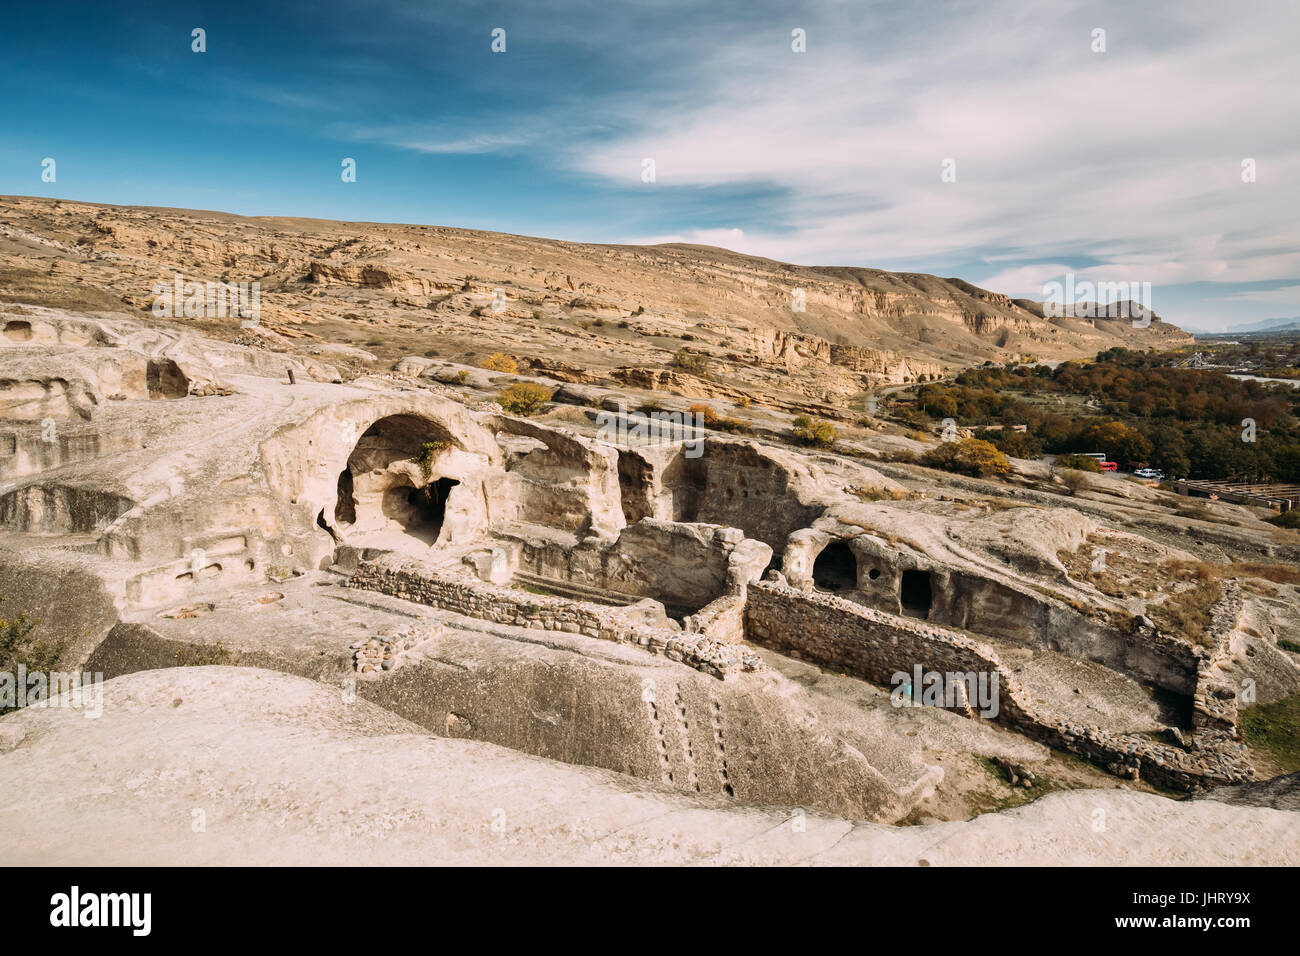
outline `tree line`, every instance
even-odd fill
[[[1300,388],[1232,378],[1222,372],[1170,367],[1162,354],[1117,348],[1100,353],[1094,361],[1067,361],[1054,369],[1041,365],[969,368],[948,384],[928,383],[911,390],[916,406],[894,410],[900,416],[917,422],[953,419],[1011,456],[1030,458],[1048,454],[1101,452],[1125,468],[1148,465],[1162,469],[1168,477],[1270,482],[1300,482]],[[1044,400],[1055,398],[1066,403],[1062,412]],[[1012,425],[1026,425],[1024,432],[1011,430]]]

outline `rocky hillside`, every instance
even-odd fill
[[[1192,337],[1159,319],[1143,330],[1122,319],[1044,318],[1041,308],[952,279],[858,268],[796,266],[708,247],[676,244],[647,247],[594,245],[440,227],[235,216],[216,212],[100,205],[29,197],[0,197],[0,298],[61,307],[149,314],[157,282],[256,281],[261,285],[261,328],[250,333],[233,320],[189,319],[215,337],[261,337],[270,345],[359,346],[384,361],[412,354],[476,363],[495,351],[505,352],[539,372],[577,383],[599,377],[677,386],[694,377],[700,395],[720,387],[768,398],[792,397],[840,405],[876,385],[940,375],[957,367],[1030,355],[1043,360],[1088,356],[1115,345],[1166,347]]]

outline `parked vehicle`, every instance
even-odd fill
[[[1162,470],[1148,467],[1139,469],[1134,472],[1135,477],[1147,479],[1162,479],[1165,477]]]

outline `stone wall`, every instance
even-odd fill
[[[745,670],[759,670],[762,662],[745,646],[724,643],[702,632],[682,631],[664,615],[662,606],[649,600],[627,607],[614,607],[527,592],[482,582],[474,578],[453,576],[413,559],[388,554],[360,564],[347,586],[371,590],[471,617],[514,626],[566,632],[643,647],[722,679]]]
[[[406,653],[443,633],[439,625],[428,622],[420,622],[382,632],[366,640],[354,642],[350,647],[353,652],[353,663],[357,672],[365,674],[393,670],[400,666]]]
[[[1194,648],[1184,640],[1161,634],[1147,623],[1128,631],[1091,619],[1054,594],[1009,577],[997,578],[980,569],[957,566],[871,533],[838,534],[815,526],[794,532],[784,550],[782,572],[790,583],[798,587],[812,586],[816,558],[829,543],[845,540],[857,561],[856,593],[844,596],[896,615],[903,612],[900,600],[902,573],[911,569],[929,573],[931,604],[926,620],[939,626],[967,630],[1092,661],[1129,676],[1181,694],[1191,695],[1197,686],[1198,656]]]
[[[729,644],[741,644],[744,640],[744,621],[745,599],[743,592],[738,594],[729,594],[717,599],[704,607],[697,613],[686,618],[684,624],[686,630],[707,635],[710,639]]]
[[[914,666],[938,673],[997,673],[999,682],[998,721],[1047,744],[1084,756],[1119,776],[1144,779],[1161,786],[1190,790],[1212,784],[1237,783],[1254,778],[1241,745],[1225,733],[1199,734],[1185,750],[1144,737],[1111,733],[1093,725],[1083,725],[1039,710],[1032,697],[991,648],[959,633],[869,608],[826,594],[800,591],[778,582],[764,581],[749,585],[745,610],[745,637],[749,642],[836,669],[876,684],[889,685],[895,672],[912,673]]]
[[[1223,596],[1211,611],[1211,620],[1202,638],[1211,648],[1211,652],[1200,659],[1192,712],[1194,731],[1199,735],[1208,733],[1225,734],[1234,738],[1238,736],[1238,694],[1222,668],[1232,658],[1231,638],[1245,603],[1240,588],[1236,582],[1228,581],[1223,583]]]
[[[623,529],[616,540],[575,546],[558,538],[539,536],[533,539],[510,535],[521,542],[519,570],[536,577],[634,597],[650,597],[664,604],[671,612],[694,613],[726,592],[760,577],[772,556],[770,546],[746,538],[739,529],[703,524],[683,524],[646,518]]]

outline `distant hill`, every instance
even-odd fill
[[[935,377],[983,362],[1090,357],[1115,346],[1168,348],[1193,341],[1191,334],[1157,318],[1143,327],[1123,319],[1044,316],[1041,306],[977,287],[963,279],[844,266],[799,266],[701,245],[600,245],[436,226],[240,216],[218,212],[105,205],[35,197],[0,197],[0,297],[12,302],[128,313],[148,320],[154,285],[180,275],[188,282],[260,282],[263,330],[307,344],[360,347],[384,359],[428,355],[475,364],[494,351],[506,352],[540,372],[578,382],[604,372],[632,380],[691,375],[701,355],[712,374],[694,375],[689,387],[702,395],[731,388],[840,403],[869,386]],[[241,335],[239,327],[208,322],[210,336]]]
[[[1203,332],[1195,331],[1196,336],[1260,334],[1291,332],[1300,332],[1300,316],[1287,318],[1273,318],[1250,323],[1243,323],[1231,326],[1224,330],[1213,332]]]

